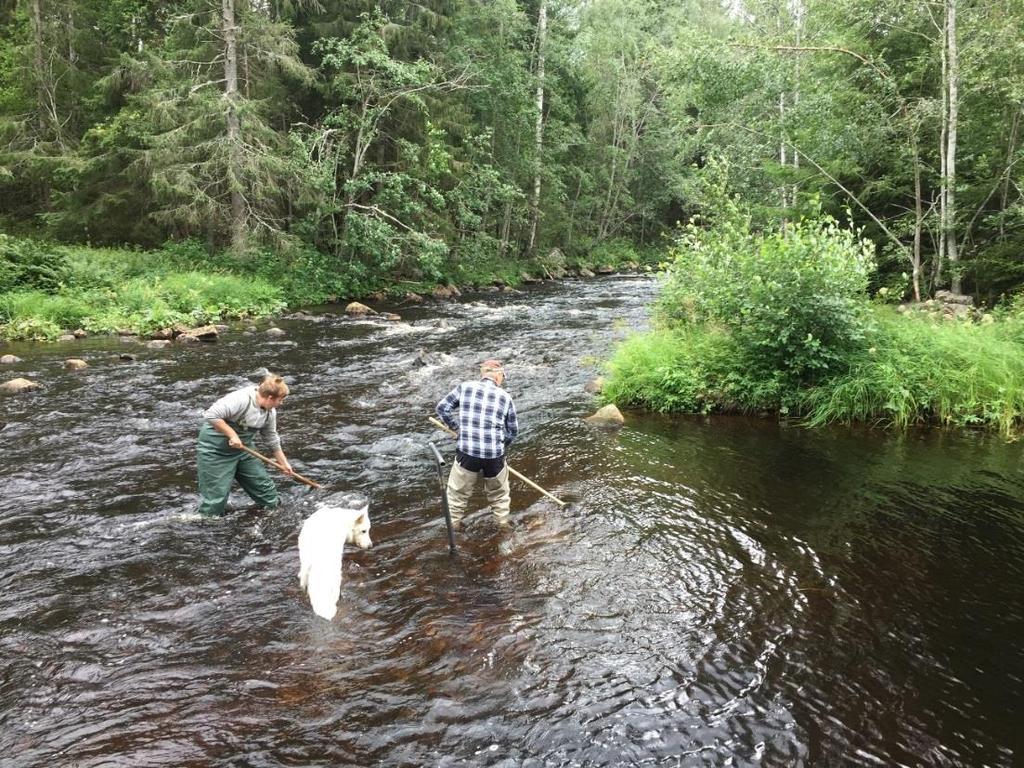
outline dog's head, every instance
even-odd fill
[[[368,499],[358,494],[349,493],[330,498],[330,506],[337,508],[346,519],[346,543],[355,545],[365,550],[373,545],[369,535],[371,525],[368,513]]]
[[[368,513],[368,506],[365,506],[360,509],[355,510],[356,514],[346,539],[346,543],[354,544],[359,547],[364,549],[372,547],[372,542],[369,535],[371,525]]]

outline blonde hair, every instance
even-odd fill
[[[267,374],[258,387],[259,394],[265,397],[283,398],[289,394],[289,387],[281,376],[273,374]]]

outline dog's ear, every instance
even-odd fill
[[[358,510],[357,516],[355,520],[355,525],[357,526],[365,524],[368,529],[370,523],[368,515],[368,505],[367,505]]]

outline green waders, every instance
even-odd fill
[[[208,423],[204,423],[200,429],[197,449],[199,490],[201,498],[199,513],[204,516],[218,516],[223,514],[230,492],[232,481],[237,479],[242,488],[255,503],[266,508],[276,508],[279,502],[277,489],[260,460],[243,451],[229,447],[227,438]],[[246,446],[252,448],[256,431],[232,424],[239,437]]]

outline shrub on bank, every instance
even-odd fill
[[[865,290],[872,265],[868,246],[826,216],[789,224],[780,232],[756,233],[734,202],[724,198],[715,223],[705,231],[690,226],[681,238],[658,305],[659,330],[628,340],[615,351],[604,392],[609,401],[661,411],[705,413],[711,411],[774,412],[802,418],[810,425],[859,421],[904,427],[913,423],[995,426],[1009,436],[1024,423],[1024,314],[1011,305],[996,322],[950,321],[900,315],[889,306],[869,304]]]
[[[1024,347],[1021,343],[1020,322],[1013,317],[997,323],[945,322],[925,318],[900,316],[888,308],[878,308],[876,327],[868,346],[850,358],[844,372],[801,393],[800,411],[805,414],[809,424],[862,421],[900,427],[927,422],[961,426],[991,425],[1009,436],[1024,422]]]
[[[694,325],[633,336],[620,345],[608,366],[609,376],[603,395],[609,402],[663,412],[774,412],[801,418],[809,425],[861,422],[901,428],[917,423],[995,427],[1008,436],[1017,433],[1024,424],[1024,344],[1021,337],[1023,322],[1013,317],[985,324],[900,315],[887,306],[874,308],[872,327],[863,347],[845,359],[842,371],[801,387],[782,372],[759,373],[732,336],[725,329]]]
[[[766,409],[777,410],[788,394],[782,375],[760,377],[745,363],[742,351],[725,330],[706,326],[689,325],[673,329],[664,329],[632,336],[619,346],[608,366],[608,377],[601,394],[605,400],[624,406],[634,406],[665,413],[752,412]]]
[[[80,328],[93,332],[112,332],[123,329],[144,333],[178,324],[193,325],[240,316],[272,313],[284,307],[280,287],[258,277],[194,269],[181,254],[170,251],[143,252],[126,250],[52,246],[31,244],[37,252],[43,253],[60,277],[59,281],[38,287],[24,282],[14,289],[0,292],[0,338],[45,340],[54,338],[65,330]]]
[[[863,340],[868,327],[867,283],[873,264],[870,245],[826,215],[789,224],[783,230],[760,233],[752,230],[750,218],[740,210],[735,200],[725,199],[715,224],[704,231],[691,223],[680,238],[658,306],[660,318],[668,325],[711,325],[725,328],[750,365],[766,376],[781,373],[799,385],[836,371]]]

